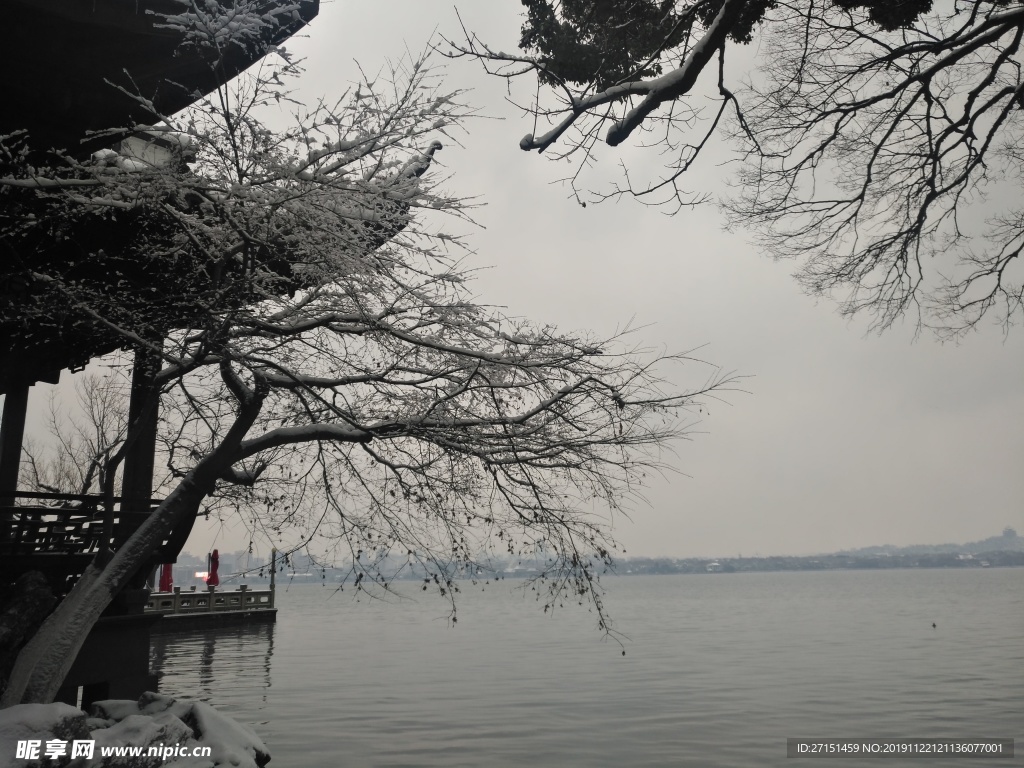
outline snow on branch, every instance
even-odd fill
[[[53,180],[56,184],[7,185],[0,235],[9,254],[5,276],[25,287],[17,322],[32,330],[25,344],[74,343],[87,355],[119,348],[146,349],[163,361],[151,384],[161,395],[161,461],[167,469],[159,506],[112,557],[92,564],[52,618],[40,638],[17,673],[15,698],[42,696],[61,681],[57,671],[77,650],[65,627],[86,628],[175,529],[201,514],[239,515],[254,534],[273,540],[295,529],[349,563],[356,588],[388,583],[380,565],[395,552],[424,570],[439,593],[451,600],[453,574],[506,549],[511,556],[545,555],[549,607],[563,595],[590,599],[602,630],[609,631],[595,580],[615,549],[609,517],[641,499],[646,472],[666,470],[661,453],[689,433],[704,402],[733,387],[736,378],[685,356],[657,356],[631,342],[629,333],[598,339],[503,316],[477,305],[465,286],[470,274],[458,258],[459,238],[444,233],[444,221],[464,215],[464,204],[441,191],[435,153],[466,110],[438,86],[422,58],[396,66],[393,77],[361,82],[339,101],[297,109],[290,127],[272,129],[262,116],[277,109],[283,85],[275,71],[257,73],[174,119],[166,130],[188,137],[189,153],[138,169],[106,155],[83,161],[59,157],[46,169],[14,162],[4,178]],[[680,385],[680,369],[700,371],[691,387]]]
[[[519,146],[573,161],[573,170],[565,180],[581,205],[627,196],[674,211],[710,200],[718,190],[684,190],[681,180],[720,138],[733,139],[734,153],[716,155],[716,163],[741,169],[733,189],[722,196],[734,226],[753,229],[767,253],[798,260],[797,278],[808,293],[835,298],[843,315],[866,314],[879,332],[906,317],[943,338],[959,338],[990,318],[1007,330],[1024,320],[1024,295],[1019,252],[1021,211],[1019,191],[1024,173],[1020,155],[1024,13],[1019,4],[995,0],[937,5],[925,0],[892,3],[831,0],[810,3],[761,0],[680,0],[674,3],[576,4],[531,0],[520,46],[530,55],[508,54],[491,49],[468,30],[461,45],[447,41],[448,55],[476,57],[491,74],[510,79],[532,73],[538,82],[519,107],[535,124]],[[633,138],[620,180],[604,190],[585,189],[582,180],[607,146],[616,147]],[[700,77],[718,54],[718,78]],[[654,164],[636,160],[649,151]],[[747,71],[734,69],[745,58]],[[745,54],[739,46],[756,42]]]
[[[683,62],[673,71],[654,79],[618,83],[597,93],[572,99],[570,111],[556,127],[538,137],[528,133],[520,142],[520,148],[527,151],[534,150],[543,151],[560,138],[579,116],[611,103],[621,101],[631,96],[639,95],[644,97],[620,119],[611,123],[606,136],[607,145],[616,146],[626,140],[654,110],[689,93],[707,64],[724,43],[730,31],[729,21],[744,4],[745,0],[726,0],[700,40],[692,46]]]
[[[184,45],[220,52],[230,46],[263,50],[265,42],[278,27],[299,20],[300,3],[280,3],[263,0],[235,0],[230,3],[223,3],[216,0],[175,0],[182,8],[181,12],[173,14],[159,14],[161,20],[155,23],[155,27],[175,30],[180,33]]]

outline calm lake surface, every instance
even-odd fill
[[[626,657],[616,643],[601,639],[592,615],[574,606],[549,615],[512,580],[462,588],[457,625],[450,624],[446,602],[410,582],[399,585],[408,597],[369,601],[317,585],[279,586],[277,625],[154,637],[152,662],[164,693],[207,701],[255,729],[270,748],[273,768],[345,766],[807,766],[822,761],[786,759],[786,737],[1015,737],[1017,758],[996,760],[846,759],[838,765],[1024,766],[1024,569],[849,571],[616,577],[605,580],[607,608],[625,639]]]

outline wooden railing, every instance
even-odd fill
[[[198,590],[194,587],[184,591],[179,587],[175,587],[172,592],[162,592],[152,593],[145,607],[145,612],[168,615],[188,615],[212,612],[241,611],[262,611],[274,609],[274,588],[252,590],[242,584],[237,591],[220,592],[214,587],[208,587],[204,590]]]
[[[112,498],[108,529],[104,497],[97,495],[56,494],[18,491],[4,493],[0,501],[0,582],[11,582],[30,569],[42,571],[58,594],[66,593],[98,552],[105,547],[115,553],[142,524],[160,501]],[[158,564],[175,562],[192,528],[194,517],[189,515],[163,542],[140,571],[146,573]]]
[[[48,494],[28,492],[8,493],[7,503],[0,507],[0,556],[8,557],[41,554],[76,555],[91,555],[96,553],[104,542],[104,505],[102,496],[66,494]],[[137,508],[143,506],[143,511],[125,511],[122,507],[124,500],[115,496],[110,537],[105,544],[114,551],[134,533],[159,502],[155,501],[130,502]]]

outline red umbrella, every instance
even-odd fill
[[[210,557],[210,563],[208,575],[205,583],[209,586],[219,586],[219,578],[218,574],[219,560],[219,554],[217,549],[214,549]]]
[[[173,588],[173,579],[172,564],[166,563],[161,565],[159,584],[159,592],[171,592]]]

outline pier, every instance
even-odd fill
[[[144,608],[145,615],[160,617],[151,626],[151,632],[164,632],[187,631],[248,623],[272,623],[276,621],[275,588],[273,581],[268,589],[251,589],[243,584],[237,590],[223,591],[211,586],[203,590],[174,588],[172,592],[155,592],[151,594]]]

